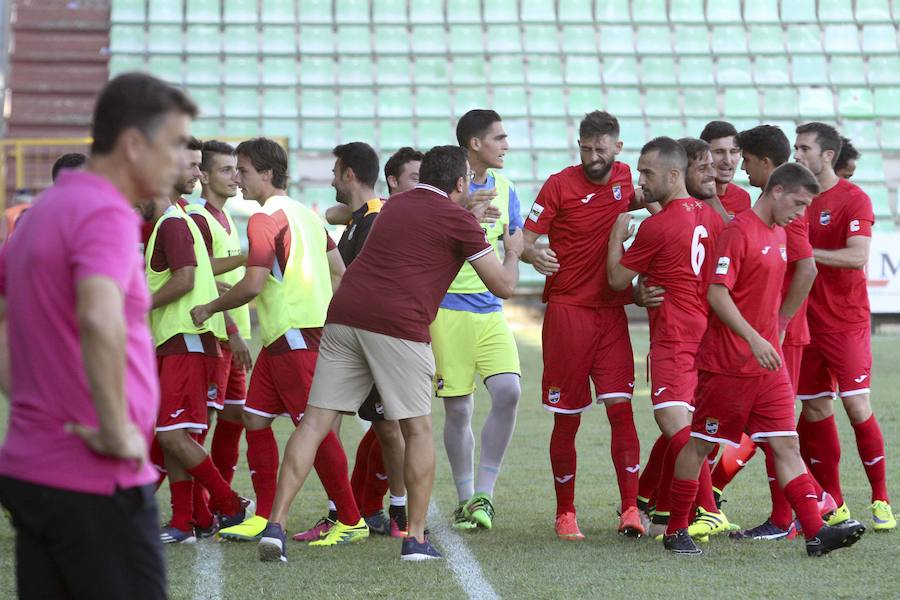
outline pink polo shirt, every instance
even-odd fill
[[[62,173],[54,186],[39,196],[14,236],[0,251],[0,293],[5,297],[11,359],[11,405],[7,435],[0,452],[0,475],[66,490],[107,495],[119,489],[155,482],[156,474],[149,462],[137,472],[135,463],[104,457],[92,452],[81,439],[64,431],[64,424],[71,422],[97,427],[97,420],[82,360],[76,309],[76,285],[86,277],[101,276],[114,280],[124,294],[124,318],[127,326],[125,389],[130,417],[150,443],[158,407],[158,388],[154,350],[147,319],[150,302],[139,245],[140,219],[130,204],[108,180],[88,172],[69,171]]]

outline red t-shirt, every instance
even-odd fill
[[[708,283],[726,285],[734,302],[744,319],[780,353],[778,318],[781,302],[781,294],[787,262],[786,236],[783,228],[776,226],[768,227],[751,209],[738,214],[722,231],[717,239],[715,267]],[[734,376],[758,376],[768,373],[753,356],[748,343],[738,336],[711,311],[709,325],[702,340],[696,363],[697,369]]]
[[[751,207],[751,198],[748,192],[733,183],[729,183],[726,188],[725,194],[718,197],[727,213],[733,218],[736,215]]]
[[[536,233],[549,235],[550,247],[556,254],[559,265],[558,272],[547,278],[542,300],[589,307],[608,307],[621,306],[631,302],[631,288],[616,293],[609,288],[605,268],[609,233],[619,214],[627,212],[635,194],[629,165],[615,161],[607,184],[597,184],[588,180],[581,165],[571,166],[551,176],[542,187],[525,222],[525,228]]]
[[[704,282],[714,258],[715,241],[724,224],[720,215],[707,204],[692,198],[683,198],[671,201],[658,213],[645,220],[638,230],[636,238],[621,260],[622,266],[646,276],[647,285],[661,286],[666,290],[665,299],[660,307],[647,310],[650,321],[651,341],[700,342],[707,325],[709,307],[706,299]]]
[[[867,290],[867,278],[865,270],[838,268],[817,264],[818,274],[809,296],[808,320],[811,333],[830,333],[851,330],[870,325],[870,308]],[[835,186],[815,197],[807,211],[809,215],[809,238],[812,248],[830,250],[844,249],[847,245],[848,239],[854,236],[871,237],[871,229],[875,220],[871,202],[864,190],[842,177]]]
[[[795,220],[785,229],[788,261],[787,269],[782,290],[782,301],[785,299],[791,284],[797,261],[813,257],[812,247],[809,241],[808,226],[807,218],[805,214],[800,218]],[[807,319],[808,296],[801,305],[787,326],[783,345],[792,346],[803,346],[809,344],[810,340]]]
[[[430,342],[429,326],[436,316],[441,301],[464,263],[473,261],[491,252],[492,248],[475,217],[447,197],[445,193],[431,186],[420,184],[412,190],[395,196],[385,204],[360,253],[347,270],[329,308],[327,323],[336,323],[415,342]]]

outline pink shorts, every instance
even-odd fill
[[[825,397],[834,397],[839,390],[840,397],[846,397],[870,393],[872,360],[871,347],[870,328],[866,326],[855,330],[826,334],[812,334],[810,343],[804,350],[800,373],[797,397],[801,400],[808,400]]]

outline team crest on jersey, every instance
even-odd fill
[[[820,225],[825,226],[829,225],[831,221],[831,211],[826,209],[821,211],[819,217],[819,221]]]
[[[787,250],[785,245],[780,245],[779,248],[781,256],[783,260],[783,261],[787,262],[788,258],[787,257]]]
[[[207,396],[208,396],[208,400],[212,401],[216,399],[218,394],[218,390],[215,383],[210,383],[208,387]]]
[[[556,387],[550,387],[548,390],[548,402],[551,404],[555,404],[559,403],[561,394],[560,388]]]
[[[545,208],[541,205],[540,205],[535,202],[532,207],[529,215],[528,219],[534,222],[538,222],[539,218]]]
[[[617,200],[617,201],[622,199],[622,192],[621,185],[613,185],[612,188],[613,195],[615,200]]]
[[[719,423],[717,419],[707,418],[705,426],[705,430],[708,435],[714,435],[718,433],[719,427]]]

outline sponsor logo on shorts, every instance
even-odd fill
[[[856,383],[862,383],[868,376],[864,374],[857,378],[853,378]]]
[[[185,409],[179,409],[174,412],[169,414],[170,418],[177,418],[183,413]]]
[[[382,403],[380,402],[376,402],[374,407],[376,414],[384,416],[384,407]],[[441,381],[441,387],[443,386],[442,379]]]
[[[831,211],[826,209],[821,211],[819,217],[819,221],[820,225],[825,226],[829,225],[831,221]]]
[[[779,248],[781,256],[783,260],[783,261],[787,262],[787,251],[785,245],[780,245]]]
[[[725,256],[718,258],[717,266],[715,273],[718,275],[727,275],[730,265],[730,258]]]
[[[558,483],[563,484],[564,484],[570,481],[574,478],[574,474],[569,474],[561,477],[555,477],[555,479]]]
[[[714,435],[718,433],[719,427],[719,423],[717,419],[711,418],[707,418],[705,428],[706,433],[710,435]]]
[[[655,397],[659,397],[662,393],[662,392],[666,390],[667,388],[668,387],[664,386],[659,388],[658,389],[654,394]]]
[[[622,194],[621,185],[613,185],[612,188],[613,195],[615,200],[617,200],[617,201],[622,199]]]
[[[548,390],[548,402],[551,404],[555,404],[559,403],[561,395],[561,390],[557,387],[550,387]]]
[[[536,202],[532,206],[528,219],[534,222],[538,222],[540,216],[544,210],[544,207]]]
[[[218,391],[217,387],[215,383],[210,383],[207,392],[207,396],[209,400],[215,400],[218,395]]]

